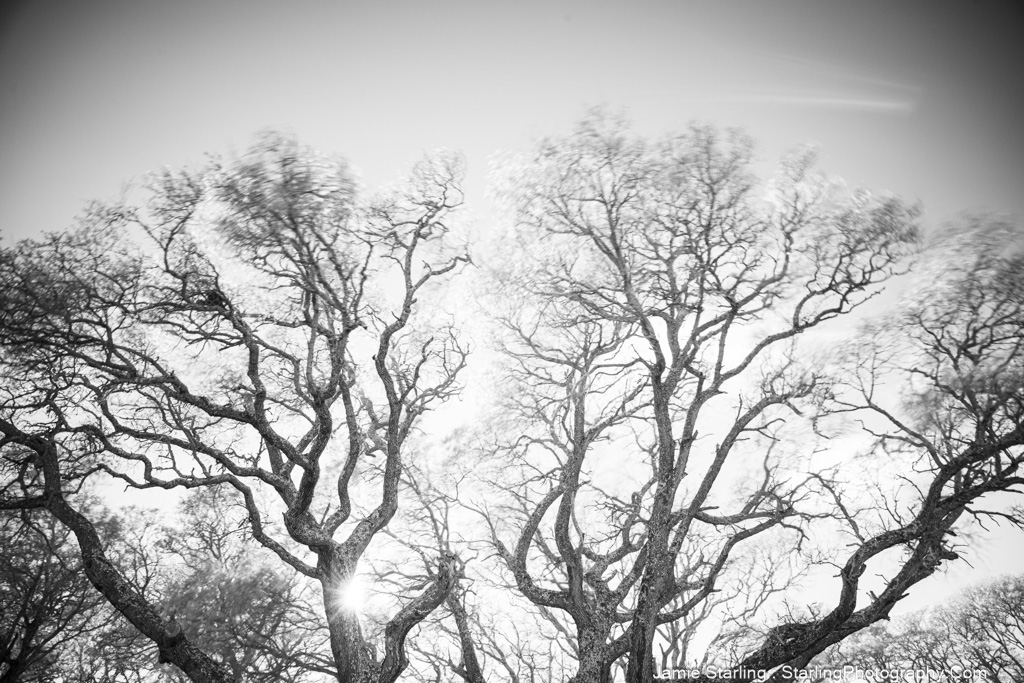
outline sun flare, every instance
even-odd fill
[[[365,603],[366,592],[364,587],[359,579],[355,577],[340,584],[336,592],[336,599],[339,606],[346,611],[357,612],[361,611]]]

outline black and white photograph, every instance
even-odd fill
[[[8,0],[0,6],[0,683],[596,683],[833,681],[847,683],[1024,683],[1024,2],[1005,0]]]

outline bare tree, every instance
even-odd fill
[[[433,558],[439,554],[451,559],[460,580],[447,597],[441,609],[421,624],[421,644],[413,648],[417,660],[410,670],[416,681],[439,681],[538,683],[559,678],[565,668],[557,648],[551,650],[559,635],[524,607],[523,600],[507,590],[507,584],[489,573],[489,563],[482,561],[487,549],[475,541],[465,501],[470,490],[480,485],[476,474],[462,470],[464,464],[448,461],[430,467],[409,467],[404,482],[410,504],[403,509],[401,523],[386,532],[404,552],[395,552],[372,572],[383,590],[401,593],[402,586],[432,581],[436,570]]]
[[[234,504],[227,490],[206,487],[188,493],[179,505],[181,519],[177,525],[163,528],[156,543],[162,555],[160,565],[176,568],[155,594],[163,609],[183,624],[186,634],[228,666],[234,678],[254,683],[322,680],[324,675],[336,677],[333,659],[328,654],[326,624],[312,601],[316,596],[305,578],[278,566],[271,554],[247,535],[244,506]]]
[[[19,513],[7,511],[0,513],[0,601],[3,607],[0,611],[0,680],[4,683],[42,681],[52,678],[58,669],[60,656],[66,645],[102,627],[111,617],[103,608],[104,602],[82,573],[81,560],[68,532],[45,513],[37,511]]]
[[[851,353],[853,371],[847,381],[855,396],[838,402],[863,417],[865,429],[875,437],[874,450],[880,462],[895,463],[900,470],[895,478],[904,485],[879,501],[870,514],[857,514],[835,497],[856,550],[839,566],[842,586],[837,608],[821,619],[793,625],[793,643],[788,652],[803,648],[805,653],[790,660],[801,666],[826,647],[887,616],[909,588],[934,573],[944,561],[954,560],[967,545],[966,537],[957,544],[958,532],[984,530],[986,521],[1007,521],[1019,528],[1024,520],[1018,507],[1010,507],[998,494],[1022,492],[1024,447],[1024,257],[1017,225],[989,216],[974,216],[954,225],[924,256],[921,272],[923,287],[901,304],[901,311],[864,333],[868,341]],[[868,561],[889,551],[899,551],[896,566],[883,574],[877,591],[870,591],[859,610],[858,592]],[[902,389],[896,393],[886,389],[894,383]]]
[[[102,519],[103,535],[108,547],[116,548],[115,565],[142,594],[185,627],[186,634],[228,667],[235,679],[250,681],[310,681],[334,674],[323,619],[309,600],[314,592],[299,576],[286,577],[270,563],[264,548],[246,539],[230,500],[222,490],[201,488],[186,495],[180,505],[179,521],[157,520],[154,513],[128,509],[117,517],[102,517],[93,511],[92,519]],[[71,559],[66,572],[84,594],[80,600],[52,588],[52,571],[31,584],[38,590],[53,593],[46,600],[34,595],[36,635],[47,634],[45,641],[20,650],[44,657],[45,666],[21,673],[19,680],[36,680],[45,667],[45,679],[58,679],[80,683],[123,683],[161,680],[178,681],[187,680],[178,670],[160,663],[152,642],[142,636],[96,592],[81,569],[81,560],[67,530],[57,526],[46,547],[32,547],[12,538],[6,545],[10,566],[45,565],[55,559]],[[81,607],[82,600],[91,607],[91,618],[76,622],[66,616]],[[24,582],[28,575],[23,571],[12,577]]]
[[[1024,580],[1018,576],[1003,578],[970,588],[946,604],[876,624],[828,650],[815,660],[816,665],[835,668],[850,667],[868,670],[929,671],[930,680],[943,681],[962,680],[967,677],[999,683],[1021,680],[1024,675]]]
[[[404,642],[409,630],[443,602],[457,578],[443,571],[388,621],[380,653],[364,636],[358,617],[336,599],[373,540],[396,513],[405,447],[421,416],[456,392],[467,354],[451,328],[422,313],[437,283],[468,260],[451,238],[449,221],[461,202],[459,160],[442,155],[417,166],[406,189],[360,205],[345,167],[271,135],[233,166],[214,163],[199,172],[164,173],[154,182],[146,209],[124,205],[95,208],[78,231],[6,249],[0,257],[3,392],[0,447],[19,454],[24,506],[44,506],[77,535],[87,575],[109,602],[194,681],[228,681],[232,675],[125,579],[107,557],[95,525],[74,506],[73,486],[84,477],[106,475],[143,490],[227,486],[245,503],[252,536],[292,570],[320,582],[334,663],[341,681],[395,681],[407,664]]]
[[[95,590],[79,565],[76,574],[100,608],[103,618],[63,643],[55,655],[52,676],[69,683],[140,683],[158,680],[182,680],[172,675],[168,677],[167,667],[158,663],[153,643],[142,635]],[[117,516],[89,508],[89,518],[95,522],[106,545],[109,559],[127,581],[148,599],[159,602],[160,586],[164,577],[161,555],[155,547],[160,528],[155,513],[132,508],[121,509]],[[77,555],[77,548],[72,548],[72,554]]]
[[[883,410],[866,391],[854,401],[829,368],[797,361],[809,348],[810,331],[853,311],[903,268],[917,238],[916,211],[894,199],[841,190],[814,174],[807,153],[788,158],[779,177],[761,194],[750,174],[751,145],[745,138],[698,127],[655,146],[628,136],[621,126],[598,117],[586,120],[570,138],[545,142],[531,159],[513,165],[505,192],[516,222],[501,252],[517,254],[494,268],[509,368],[508,416],[518,435],[500,451],[509,464],[496,483],[505,498],[484,510],[493,542],[522,594],[542,609],[566,615],[579,654],[578,681],[609,681],[614,663],[626,657],[628,681],[648,681],[656,672],[653,656],[659,627],[692,619],[717,600],[754,538],[780,544],[796,557],[805,546],[810,528],[849,522],[856,548],[840,563],[840,591],[834,607],[775,625],[733,665],[735,679],[784,666],[799,668],[830,644],[886,616],[897,599],[953,556],[943,535],[978,495],[1015,486],[1020,440],[1019,385],[1000,384],[990,398],[974,403],[982,385],[946,382],[953,365],[939,357],[945,346],[931,346],[933,365],[923,375],[970,420],[945,447],[887,413],[898,430],[883,439],[930,453],[934,466],[913,517],[869,535],[858,529],[832,470],[810,466],[818,438],[812,430],[825,414],[850,410]],[[960,305],[944,299],[899,326],[899,335],[910,344],[951,337]],[[894,546],[910,550],[876,599],[857,610],[858,585],[868,560]],[[996,352],[965,329],[962,344],[983,344],[970,353],[1002,368],[1017,348]],[[1007,329],[991,332],[1001,345],[1020,344],[1019,319],[992,318]],[[763,575],[782,584],[789,568]]]
[[[431,479],[419,438],[424,415],[456,394],[469,352],[454,323],[433,302],[468,258],[451,225],[461,203],[459,160],[439,155],[417,166],[403,190],[360,202],[345,166],[271,136],[238,161],[158,177],[144,209],[121,203],[91,210],[79,230],[0,250],[0,505],[7,510],[45,510],[75,535],[85,577],[142,636],[193,682],[330,673],[345,683],[390,683],[403,674],[422,681],[648,681],[660,671],[700,665],[731,668],[731,680],[782,679],[844,639],[885,619],[911,588],[957,557],[966,535],[992,519],[1022,520],[998,495],[1020,491],[1024,438],[1024,260],[1013,225],[981,217],[969,223],[951,258],[925,256],[918,278],[941,283],[829,355],[819,348],[842,331],[838,324],[905,270],[918,247],[917,210],[893,198],[846,190],[815,173],[809,152],[787,157],[776,180],[762,187],[752,175],[753,147],[745,137],[698,127],[655,144],[630,136],[623,126],[597,116],[511,166],[500,192],[515,220],[492,251],[486,302],[503,358],[497,418],[482,421],[473,436],[472,463],[443,484]],[[95,480],[147,490],[198,489],[241,510],[249,536],[276,565],[266,573],[225,525],[198,523],[184,541],[165,545],[190,571],[161,579],[146,554],[120,554],[82,495]],[[318,583],[329,658],[282,641],[320,621],[296,616],[290,587]],[[373,615],[362,614],[344,599],[361,572],[375,577],[388,597]],[[813,605],[795,590],[804,576],[834,568],[835,596]],[[871,493],[852,489],[853,468],[864,464],[890,473]],[[512,603],[530,610],[522,619],[495,618]]]

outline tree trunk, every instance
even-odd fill
[[[579,649],[579,667],[575,676],[570,679],[571,683],[611,683],[611,663],[607,658],[606,645],[611,629],[592,625],[581,627],[577,624],[577,630]]]
[[[354,563],[347,562],[333,550],[322,552],[319,565],[325,613],[327,617],[332,655],[338,671],[339,683],[375,683],[377,676],[377,663],[362,632],[358,613],[344,605],[340,595],[346,582],[351,580],[354,575]]]

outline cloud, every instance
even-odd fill
[[[747,51],[754,68],[728,86],[707,88],[704,99],[708,101],[856,111],[888,114],[907,115],[914,112],[922,92],[920,86],[890,78],[883,74],[871,73],[862,68],[847,67],[821,60],[808,59],[793,55],[755,49]]]
[[[910,114],[915,110],[916,103],[910,99],[850,97],[846,96],[769,94],[744,92],[726,92],[709,98],[721,102],[746,103],[803,107],[826,108],[867,111],[883,113]]]
[[[920,90],[919,86],[893,80],[866,73],[860,68],[855,69],[841,66],[818,59],[812,60],[788,54],[760,50],[751,52],[757,54],[760,59],[776,61],[781,67],[788,70],[829,79],[837,83],[845,80],[848,84],[858,83],[886,89],[917,94]]]

